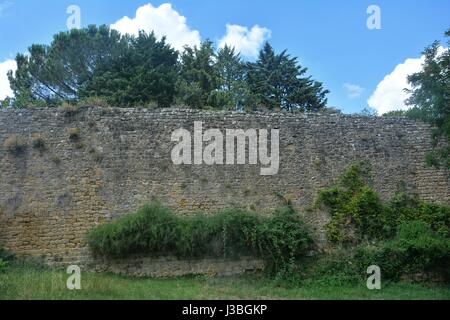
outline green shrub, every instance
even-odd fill
[[[313,243],[308,231],[302,221],[296,213],[291,207],[285,207],[275,211],[273,216],[264,220],[259,227],[257,243],[261,252],[262,256],[269,257],[274,271],[278,273],[290,273],[295,270],[297,260],[303,256],[312,247]]]
[[[221,249],[221,244],[217,241],[212,240],[215,244],[215,246],[208,246],[212,243],[208,243],[212,238],[215,233],[219,239],[221,232],[215,225],[208,223],[206,217],[201,215],[178,220],[175,226],[174,246],[173,250],[176,250],[176,255],[180,257],[187,257],[190,255],[194,258],[202,256],[209,256],[220,255]]]
[[[14,260],[15,259],[15,255],[9,251],[2,248],[0,248],[0,273],[4,272],[8,266],[10,262]]]
[[[8,264],[7,263],[7,262],[0,258],[0,273],[3,273],[6,269]]]
[[[4,261],[10,261],[14,260],[15,256],[13,253],[5,249],[1,248],[0,249],[0,259],[2,259]]]
[[[409,196],[404,193],[397,193],[388,204],[391,211],[391,215],[392,221],[390,222],[393,226],[397,226],[406,221],[422,221],[430,225],[432,229],[445,237],[450,237],[450,206],[441,204],[437,204],[427,203],[421,200],[416,196]]]
[[[105,224],[93,229],[88,235],[88,242],[90,247],[94,254],[116,258],[145,252],[152,253],[163,253],[173,251],[173,247],[175,235],[175,227],[177,220],[176,216],[168,210],[158,205],[144,207],[135,214],[129,215],[113,223]]]
[[[355,250],[351,248],[336,248],[330,252],[312,258],[304,261],[305,269],[303,273],[302,285],[315,285],[320,284],[326,286],[338,286],[352,284],[360,282],[364,279],[362,274],[358,268],[358,264],[355,261]]]
[[[174,255],[180,258],[197,258],[201,257],[232,258],[249,255],[260,257],[268,261],[274,271],[278,272],[293,265],[294,261],[306,254],[312,245],[312,240],[303,222],[293,210],[289,209],[277,210],[273,216],[264,218],[241,210],[229,210],[213,215],[200,214],[190,217],[177,216],[171,211],[157,204],[153,204],[144,207],[137,212],[110,223],[99,226],[90,231],[87,236],[87,241],[92,251],[96,255],[112,258],[124,258],[130,255]]]
[[[382,271],[382,274],[385,279],[397,281],[402,275],[423,274],[432,274],[441,276],[447,281],[449,280],[450,250],[450,240],[433,231],[429,225],[420,221],[414,221],[401,224],[394,239],[389,241],[383,242],[374,247],[360,247],[355,257],[359,264],[361,269],[370,265],[379,265]]]
[[[450,265],[450,239],[443,236],[433,231],[430,225],[420,221],[407,222],[400,225],[397,235],[393,243],[394,248],[405,254],[405,263],[404,272],[409,273],[415,273],[428,272],[440,274],[447,277],[449,272],[448,268]]]
[[[176,252],[179,257],[203,257],[207,256],[218,257],[238,257],[244,255],[252,255],[256,253],[256,233],[259,221],[258,217],[244,211],[236,210],[228,210],[217,214],[208,216],[209,215],[199,214],[192,217],[179,218],[177,225]]]
[[[319,192],[316,202],[316,206],[326,206],[330,211],[331,217],[331,221],[326,227],[327,238],[332,242],[345,244],[346,243],[357,243],[365,239],[369,239],[378,238],[385,235],[385,218],[387,210],[374,190],[367,185],[370,177],[370,170],[361,164],[352,166],[345,172],[336,185],[328,189],[324,189]]]
[[[331,220],[326,227],[327,239],[333,243],[344,244],[356,244],[371,240],[382,240],[394,237],[398,226],[404,222],[415,220],[426,222],[437,232],[446,237],[450,234],[450,206],[446,205],[425,203],[416,196],[409,196],[403,192],[397,193],[392,200],[386,203],[382,202],[379,196],[370,186],[370,170],[360,164],[351,166],[343,175],[336,185],[319,191],[315,206],[325,206],[330,212]]]
[[[419,221],[401,223],[393,239],[370,244],[365,244],[352,247],[337,247],[327,253],[305,260],[302,278],[303,285],[314,285],[321,284],[329,286],[336,286],[354,283],[365,283],[368,276],[366,272],[369,266],[374,265],[380,266],[382,281],[398,281],[404,276],[413,276],[419,274],[426,276],[450,282],[450,276],[448,268],[450,264],[450,240],[435,232],[426,223]]]

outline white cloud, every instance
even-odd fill
[[[424,57],[416,59],[408,59],[403,63],[396,66],[394,70],[383,79],[378,85],[375,91],[369,99],[368,104],[370,107],[377,110],[380,115],[390,111],[399,110],[405,110],[409,108],[405,103],[405,101],[409,96],[409,94],[403,90],[406,88],[410,89],[407,79],[408,75],[422,71],[422,65],[424,62]]]
[[[264,42],[271,37],[271,31],[268,29],[257,25],[253,26],[250,30],[246,27],[237,25],[227,24],[226,29],[226,33],[224,37],[219,41],[219,48],[222,48],[226,45],[233,47],[244,56],[249,57],[257,57],[259,51]]]
[[[126,16],[122,18],[110,26],[123,34],[137,35],[140,30],[150,33],[153,30],[158,39],[166,36],[168,42],[177,50],[182,50],[185,45],[194,46],[198,46],[201,41],[200,33],[198,31],[190,29],[186,22],[186,18],[173,9],[171,3],[166,3],[162,4],[158,7],[154,7],[149,3],[138,8],[134,18],[130,18]]]
[[[349,98],[352,99],[359,97],[363,93],[365,89],[362,87],[358,85],[347,83],[346,82],[343,86],[344,88],[347,92]]]
[[[407,79],[408,75],[419,72],[423,70],[423,64],[425,60],[424,56],[417,58],[413,58],[407,59],[402,63],[396,66],[394,70],[383,79],[378,85],[375,91],[369,99],[368,104],[370,107],[377,110],[380,115],[390,111],[401,110],[406,110],[412,107],[406,105],[405,100],[409,99],[409,94],[403,89],[411,89],[411,87],[408,83]],[[446,49],[441,46],[438,50],[438,54],[442,54]]]
[[[0,16],[1,16],[3,12],[7,10],[7,9],[13,5],[14,4],[10,1],[4,1],[0,2]]]
[[[1,63],[0,64],[0,100],[4,99],[8,96],[13,96],[13,93],[10,87],[9,81],[7,77],[7,72],[10,70],[16,71],[17,67],[15,60],[7,60]]]

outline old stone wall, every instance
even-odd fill
[[[431,148],[431,130],[426,124],[395,118],[373,118],[354,116],[310,114],[267,114],[261,113],[203,112],[188,110],[150,110],[97,108],[91,107],[75,111],[50,109],[0,110],[0,245],[19,253],[43,256],[48,263],[82,263],[90,259],[84,243],[84,235],[93,226],[134,211],[145,204],[157,200],[185,215],[199,211],[215,212],[226,207],[238,206],[264,213],[280,205],[280,195],[293,201],[294,205],[301,210],[311,205],[318,189],[327,186],[351,164],[363,160],[367,161],[372,165],[374,187],[385,198],[391,196],[401,183],[427,201],[450,203],[449,173],[426,167],[425,156]],[[203,121],[205,129],[280,129],[280,170],[275,176],[260,176],[260,165],[173,165],[170,152],[175,144],[170,140],[173,130],[184,128],[192,132],[194,121]],[[4,141],[13,136],[22,138],[27,146],[22,153],[15,154],[7,150]],[[327,217],[325,213],[314,212],[304,214],[320,234]],[[45,147],[40,146],[37,141],[44,141]]]
[[[90,262],[88,266],[91,270],[98,272],[105,272],[136,277],[152,277],[159,278],[192,275],[227,276],[241,275],[247,273],[256,273],[264,270],[264,261],[250,257],[242,257],[239,259],[202,259],[180,260],[175,257],[146,257],[138,256],[120,260],[102,259],[97,259]]]

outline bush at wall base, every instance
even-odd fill
[[[285,273],[295,268],[295,262],[311,250],[313,241],[307,228],[297,213],[290,207],[281,208],[277,210],[269,217],[263,217],[241,210],[229,210],[213,215],[198,214],[190,217],[178,216],[168,209],[158,204],[151,204],[134,213],[107,224],[101,225],[90,231],[87,236],[87,241],[91,250],[94,255],[110,258],[124,258],[128,256],[137,254],[158,256],[173,255],[179,258],[237,258],[243,256],[249,256],[260,257],[267,261],[268,268],[276,273]]]

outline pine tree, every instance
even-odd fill
[[[155,102],[160,107],[169,107],[174,100],[177,75],[177,65],[178,53],[167,44],[164,38],[158,41],[153,33],[140,32],[137,37],[129,36],[121,36],[117,31],[111,30],[106,26],[89,26],[88,28],[58,33],[50,45],[32,45],[29,49],[29,55],[18,54],[16,58],[18,68],[15,73],[9,72],[10,85],[15,95],[13,105],[27,107],[35,105],[55,106],[64,101],[73,102],[90,97],[102,97],[111,104],[124,107],[128,106],[145,105]]]
[[[153,32],[149,34],[141,31],[137,37],[131,37],[127,38],[128,46],[120,55],[114,56],[96,70],[92,79],[80,93],[81,98],[96,96],[103,97],[113,105],[133,107],[138,105],[145,106],[151,103],[156,103],[158,107],[170,107],[175,97],[175,86],[177,78],[177,65],[178,53],[167,44],[164,37],[159,42]]]
[[[112,55],[118,54],[125,46],[119,33],[110,29],[106,26],[91,26],[80,30],[75,29],[55,35],[51,45],[39,45],[35,44],[30,47],[28,54],[18,54],[16,60],[18,68],[15,73],[9,72],[8,77],[15,96],[15,104],[26,106],[41,103],[48,105],[55,105],[62,101],[72,101],[77,100],[79,91],[92,77],[99,64]]]
[[[256,97],[259,105],[264,108],[271,110],[289,110],[316,111],[325,107],[327,102],[326,96],[329,92],[323,88],[321,83],[313,80],[309,77],[305,77],[307,69],[299,66],[296,57],[292,58],[284,51],[279,54],[275,53],[271,45],[267,42],[262,49],[256,62],[247,64],[248,71],[247,76],[247,81],[251,91]]]
[[[211,94],[213,91],[218,89],[220,81],[218,73],[214,63],[215,57],[214,48],[211,41],[207,40],[202,43],[199,48],[197,47],[185,47],[185,49],[181,56],[180,71],[177,85],[178,103],[184,103],[193,108],[202,108],[208,106]]]
[[[235,49],[226,45],[217,51],[217,61],[215,65],[218,71],[220,81],[220,85],[217,93],[220,94],[222,99],[222,108],[238,110],[241,110],[251,103],[251,95],[247,84],[245,80],[245,66],[239,54],[235,52]]]

